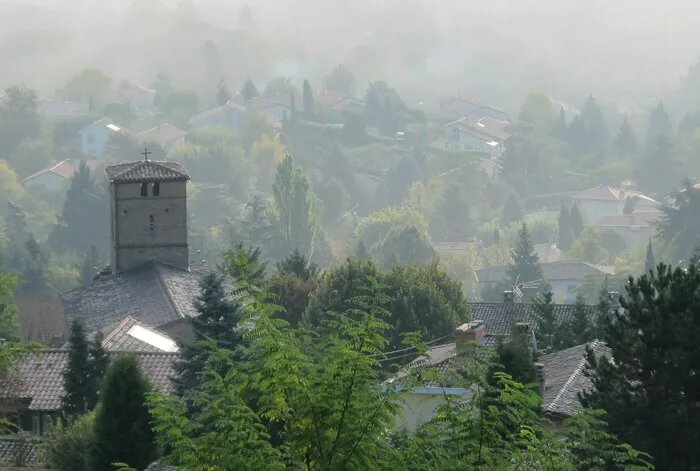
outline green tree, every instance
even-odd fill
[[[583,231],[585,226],[584,225],[583,217],[576,203],[574,203],[571,208],[569,222],[569,227],[575,239],[579,237]]]
[[[672,135],[660,132],[657,132],[650,136],[645,150],[638,160],[635,169],[635,177],[639,185],[640,189],[653,195],[665,196],[674,188],[680,178],[679,167],[679,161],[676,147],[673,140]]]
[[[553,138],[565,141],[567,136],[568,131],[565,111],[562,106],[559,115],[554,124],[550,133]]]
[[[4,342],[15,343],[21,341],[21,329],[19,321],[19,312],[17,306],[12,301],[14,289],[17,285],[17,279],[14,275],[8,274],[0,274],[0,338],[4,339]]]
[[[656,264],[655,259],[652,248],[652,243],[650,238],[649,241],[646,252],[645,265],[645,273],[647,274],[655,269]]]
[[[252,99],[260,96],[258,89],[250,78],[247,78],[245,81],[240,93],[244,98],[245,103],[247,103]]]
[[[489,372],[489,381],[494,384],[495,377],[494,373],[499,372],[503,372],[509,375],[517,382],[525,385],[529,385],[537,383],[537,374],[534,363],[534,354],[532,344],[532,339],[514,326],[513,330],[508,338],[504,340],[499,340],[496,346],[496,364],[492,366]]]
[[[63,376],[63,381],[65,393],[62,399],[62,410],[69,417],[75,418],[92,410],[97,406],[101,382],[109,365],[109,358],[102,346],[103,337],[100,333],[96,333],[92,341],[88,341],[82,325],[79,320],[74,320],[71,325],[71,332],[69,342],[69,349],[68,364]]]
[[[53,290],[48,279],[47,272],[49,265],[49,255],[44,252],[32,234],[30,234],[25,246],[26,257],[21,275],[20,294],[26,297],[48,297],[53,294]]]
[[[164,118],[176,125],[182,127],[187,127],[189,122],[190,118],[200,112],[201,108],[201,100],[197,91],[192,89],[174,89],[162,97],[158,103],[158,108]]]
[[[309,82],[306,78],[303,83],[303,108],[304,116],[308,119],[312,119],[314,114],[314,93]]]
[[[427,239],[423,235],[415,226],[394,227],[381,243],[373,248],[375,257],[383,268],[389,269],[398,264],[410,264],[420,266],[428,266],[436,260],[437,255]]]
[[[21,85],[12,85],[5,90],[4,104],[0,109],[0,156],[5,159],[11,158],[14,165],[18,165],[18,173],[24,174],[38,165],[41,160],[45,158],[45,142],[50,142],[50,134],[44,119],[37,110],[37,96],[34,90]],[[40,151],[39,160],[31,151],[33,150]],[[24,158],[29,158],[31,162],[24,162]]]
[[[264,279],[267,263],[263,258],[262,248],[246,246],[243,242],[240,242],[231,250],[226,251],[223,255],[223,262],[220,268],[220,271],[233,279],[239,280],[243,279],[259,287]]]
[[[217,88],[216,100],[218,105],[221,106],[225,105],[233,98],[230,90],[226,84],[222,79]]]
[[[476,228],[472,218],[470,202],[461,185],[451,185],[446,189],[441,198],[430,221],[430,232],[434,239],[443,242],[460,242],[466,240],[476,232]]]
[[[657,229],[662,239],[668,244],[672,244],[675,250],[677,262],[689,260],[700,239],[700,218],[695,217],[700,209],[700,191],[694,188],[692,181],[686,179],[679,190],[675,191],[671,194],[672,203],[665,204],[661,209],[663,215],[657,223]]]
[[[109,102],[113,82],[111,78],[102,71],[98,69],[86,69],[81,72],[73,76],[59,92],[60,96],[67,100],[91,100],[97,107],[101,107],[105,105]]]
[[[273,192],[276,214],[276,224],[282,240],[286,247],[286,254],[298,249],[303,255],[312,258],[318,226],[314,206],[315,198],[309,182],[302,170],[295,166],[292,157],[288,154],[278,167],[273,185]]]
[[[629,123],[626,116],[625,116],[618,132],[615,138],[614,142],[616,150],[621,154],[625,156],[631,156],[635,155],[637,147],[637,140],[636,135]]]
[[[77,420],[64,423],[60,420],[51,426],[48,437],[45,443],[47,465],[61,471],[91,471],[88,461],[88,452],[90,448],[94,432],[95,412],[80,416]]]
[[[372,83],[370,84],[365,95],[365,119],[368,125],[377,126],[381,121],[383,106],[382,98]]]
[[[505,225],[509,224],[513,222],[521,222],[523,219],[523,213],[518,202],[518,199],[516,195],[513,191],[510,191],[505,201],[502,211],[502,220]]]
[[[342,65],[338,65],[323,78],[324,87],[326,91],[353,96],[355,92],[355,77],[349,70]]]
[[[563,251],[568,251],[573,243],[573,233],[570,227],[570,222],[571,216],[568,207],[562,202],[558,219],[558,247]]]
[[[700,333],[700,325],[697,321],[700,279],[700,269],[693,263],[685,270],[660,264],[655,272],[630,280],[621,299],[622,311],[615,312],[603,328],[603,339],[610,351],[605,355],[598,355],[589,348],[586,375],[592,380],[593,388],[582,395],[582,405],[607,410],[611,431],[641,450],[653,455],[656,468],[671,471],[693,469],[700,464],[700,451],[694,444],[700,440],[700,432],[696,425],[700,415],[700,389],[696,385],[696,377],[687,373],[698,369],[698,343],[694,340]]]
[[[370,255],[366,245],[363,240],[359,240],[358,243],[357,249],[355,253],[355,257],[359,260],[364,261],[370,260]]]
[[[240,304],[232,294],[227,293],[221,275],[211,273],[204,276],[200,281],[200,293],[194,303],[199,316],[187,318],[194,333],[194,341],[190,343],[181,345],[181,358],[174,364],[177,375],[174,381],[177,392],[181,395],[200,384],[203,379],[201,375],[202,370],[212,352],[212,344],[236,352],[238,360],[248,344],[244,337],[240,324],[244,314]]]
[[[264,92],[264,97],[276,97],[288,95],[294,95],[296,90],[294,86],[291,82],[291,78],[289,77],[280,76],[272,79],[266,84]]]
[[[589,316],[585,298],[580,294],[576,296],[572,317],[569,326],[571,337],[571,346],[580,345],[590,341],[594,339],[594,330],[592,324],[592,320]]]
[[[414,182],[422,181],[424,176],[415,159],[407,155],[402,158],[391,171],[388,175],[382,198],[385,203],[390,206],[396,206],[400,204],[408,194],[411,186]]]
[[[65,251],[83,253],[87,250],[87,255],[92,256],[96,254],[89,252],[89,247],[94,246],[97,250],[106,248],[108,244],[104,229],[108,224],[108,206],[106,189],[104,185],[98,185],[94,180],[85,162],[81,162],[77,172],[72,177],[57,224],[53,227],[48,240],[48,244],[55,253]]]
[[[53,160],[52,156],[53,150],[50,138],[51,136],[47,134],[37,139],[26,139],[20,142],[18,146],[13,150],[8,159],[8,161],[19,177],[24,178],[32,174],[49,166]]]
[[[310,297],[317,289],[320,278],[320,271],[317,265],[311,262],[296,249],[285,259],[278,263],[275,271],[266,285],[266,290],[273,295],[274,302],[284,309],[280,316],[294,327],[299,326],[309,303]]]
[[[671,136],[673,133],[673,125],[667,112],[662,102],[660,102],[652,111],[649,118],[649,124],[647,134],[647,142],[651,141],[660,134]]]
[[[291,129],[296,129],[298,125],[299,121],[298,111],[296,105],[295,93],[292,91],[290,94],[290,115],[289,124]]]
[[[570,346],[568,337],[567,326],[561,324],[554,311],[553,294],[550,283],[547,283],[539,296],[533,299],[533,308],[537,323],[536,335],[538,350],[548,353],[566,348]]]
[[[589,96],[581,111],[581,117],[584,123],[586,130],[587,140],[586,151],[588,152],[600,150],[605,144],[609,136],[609,132],[602,111],[593,97]]]
[[[518,234],[518,239],[513,254],[513,262],[509,267],[507,271],[507,280],[509,284],[532,282],[543,279],[542,270],[537,253],[535,251],[527,226],[523,223]],[[528,294],[529,288],[522,292]]]
[[[97,470],[113,469],[113,463],[128,463],[137,469],[144,469],[154,460],[156,453],[155,436],[150,424],[151,418],[146,402],[146,396],[151,390],[150,384],[142,372],[136,357],[126,355],[118,358],[112,362],[103,381],[100,393],[100,404],[97,410],[94,428],[94,439],[90,449],[90,469]]]

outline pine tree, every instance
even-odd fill
[[[194,341],[185,345],[181,345],[181,358],[175,363],[175,369],[178,374],[173,380],[178,393],[182,394],[187,390],[195,387],[201,383],[202,379],[199,375],[212,351],[210,347],[201,345],[201,342],[213,342],[220,348],[224,348],[241,353],[248,343],[239,324],[244,314],[239,303],[227,294],[221,276],[213,273],[204,276],[200,281],[200,293],[194,304],[199,316],[187,318],[194,332]]]
[[[470,203],[461,186],[455,184],[449,186],[445,191],[443,196],[434,212],[429,225],[432,238],[442,242],[460,242],[465,240],[472,236],[476,231],[472,219]]]
[[[224,253],[223,257],[224,261],[221,267],[222,272],[236,280],[243,280],[259,287],[264,279],[267,262],[263,259],[262,250],[258,247],[247,247],[240,241],[235,248]]]
[[[558,322],[554,312],[553,293],[550,283],[546,283],[541,294],[533,299],[533,308],[537,323],[536,333],[538,350],[549,353],[558,349],[559,333],[561,327]]]
[[[53,290],[48,279],[47,273],[49,262],[49,257],[42,250],[32,233],[25,245],[26,255],[27,255],[21,277],[20,293],[24,296],[31,297],[46,297],[53,295]]]
[[[508,338],[499,341],[496,346],[497,364],[492,367],[488,375],[489,384],[495,385],[494,372],[504,372],[511,376],[513,380],[525,385],[533,384],[537,382],[537,375],[533,360],[534,356],[530,337],[513,329],[514,330]]]
[[[593,334],[594,330],[591,325],[591,320],[588,315],[587,305],[583,296],[579,294],[576,297],[573,313],[570,323],[569,329],[572,337],[572,346],[576,345],[580,345],[593,340]]]
[[[636,152],[637,145],[636,142],[636,135],[629,123],[625,115],[619,131],[615,138],[615,146],[618,152],[624,156],[633,156]]]
[[[690,470],[700,467],[700,428],[696,427],[700,419],[700,392],[695,375],[688,373],[700,370],[700,344],[696,341],[700,332],[696,316],[700,309],[700,299],[697,294],[700,283],[700,267],[691,264],[686,270],[659,264],[653,277],[644,276],[630,280],[621,301],[622,310],[612,315],[612,319],[604,325],[602,339],[611,351],[605,357],[589,349],[587,356],[588,365],[584,373],[591,379],[593,387],[581,396],[583,406],[605,410],[611,432],[628,441],[632,446],[653,456],[656,469],[671,470]]]
[[[559,114],[557,119],[554,124],[550,133],[553,138],[564,141],[567,137],[567,133],[568,131],[565,112],[562,106]]]
[[[62,401],[62,409],[67,416],[72,417],[76,417],[83,414],[89,410],[88,405],[88,397],[92,395],[89,390],[89,382],[87,373],[90,369],[89,354],[89,347],[84,330],[80,321],[74,320],[71,325],[71,334],[69,340],[68,365],[63,375],[64,388],[65,392]]]
[[[100,256],[97,249],[94,245],[91,245],[88,250],[84,255],[79,268],[80,272],[80,277],[81,283],[85,286],[92,282],[100,267]]]
[[[304,116],[308,119],[312,119],[314,115],[314,96],[313,91],[308,80],[305,79],[303,83],[303,106]]]
[[[675,186],[680,178],[679,165],[679,160],[676,147],[672,138],[672,135],[661,132],[655,132],[649,137],[645,151],[638,160],[635,170],[635,177],[641,190],[654,195],[667,195]]]
[[[89,367],[87,371],[86,392],[86,402],[89,410],[93,410],[97,406],[99,398],[99,393],[102,381],[106,373],[110,363],[110,359],[102,344],[104,339],[101,332],[96,332],[88,347],[88,355]]]
[[[396,135],[397,128],[396,125],[396,118],[394,108],[389,96],[385,96],[381,112],[381,117],[380,126],[383,131],[385,135],[393,137]]]
[[[524,222],[518,234],[518,240],[513,255],[513,264],[507,269],[507,280],[511,285],[518,281],[518,283],[522,283],[539,280],[543,279],[542,270],[540,265],[538,256],[535,251],[530,235]],[[529,289],[526,289],[522,291],[526,294]]]
[[[609,131],[602,111],[593,97],[590,95],[582,109],[581,116],[585,126],[585,133],[587,137],[586,148],[586,152],[591,152],[597,150],[602,149],[607,141],[609,135]]]
[[[584,224],[583,217],[580,212],[577,204],[575,202],[571,209],[569,221],[569,228],[574,236],[574,240],[580,236],[584,229]]]
[[[654,271],[656,264],[654,255],[652,249],[652,243],[650,238],[649,240],[646,253],[645,266],[645,273],[648,274]]]
[[[90,470],[107,470],[114,469],[113,463],[127,463],[135,469],[144,469],[155,459],[157,450],[154,433],[151,427],[151,417],[146,404],[146,396],[151,390],[148,380],[142,373],[137,359],[133,356],[121,356],[111,364],[104,379],[100,395],[101,402],[96,415],[94,429],[94,437],[90,452]]]
[[[245,80],[242,90],[240,92],[243,97],[246,104],[253,99],[260,96],[259,91],[250,78]]]
[[[673,133],[673,125],[667,112],[662,102],[660,102],[652,111],[649,120],[649,125],[647,133],[647,142],[652,141],[657,135],[662,134],[670,137]]]
[[[509,224],[513,222],[519,222],[523,220],[523,214],[519,204],[518,199],[516,195],[513,191],[510,191],[507,196],[502,210],[502,220],[504,224]]]

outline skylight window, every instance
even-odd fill
[[[177,345],[173,340],[155,332],[149,330],[139,325],[135,325],[128,331],[128,335],[159,349],[165,352],[174,352],[178,351]]]
[[[121,128],[113,124],[107,124],[106,127],[112,131],[116,132],[120,132],[121,130]]]

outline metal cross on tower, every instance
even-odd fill
[[[145,155],[144,156],[145,161],[148,161],[148,155],[152,154],[152,152],[149,152],[147,148],[146,147],[143,153],[142,151],[141,155]]]

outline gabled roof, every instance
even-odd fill
[[[491,127],[487,127],[486,122],[479,121],[475,122],[466,117],[462,117],[443,126],[444,128],[456,126],[460,126],[462,128],[462,132],[469,134],[485,141],[504,141],[509,135],[505,130],[508,123],[495,120],[505,125],[501,127],[497,127],[495,124],[491,124]],[[483,126],[479,126],[480,122]]]
[[[353,105],[361,106],[364,102],[357,98],[347,95],[329,91],[317,92],[315,96],[315,101],[320,104],[329,108],[339,110],[341,111]]]
[[[157,262],[149,262],[119,274],[96,280],[87,286],[70,291],[60,297],[69,323],[74,319],[81,320],[87,331],[92,332],[112,326],[129,316],[152,328],[158,328],[184,318],[198,315],[192,303],[199,293],[199,279],[204,271],[184,271]]]
[[[107,177],[110,182],[132,182],[145,181],[154,182],[177,181],[185,181],[189,180],[189,176],[182,165],[176,162],[154,161],[138,161],[108,166],[105,171]]]
[[[441,106],[454,102],[461,102],[471,104],[478,106],[478,102],[471,100],[468,99],[456,94],[453,95],[448,97],[442,100],[440,103]]]
[[[69,350],[43,350],[35,354],[31,354],[18,364],[17,369],[6,378],[0,381],[0,398],[8,400],[22,400],[28,402],[28,410],[33,411],[57,411],[61,409],[62,398],[64,394],[63,375],[68,363]],[[175,374],[173,366],[174,361],[179,358],[179,353],[127,352],[113,352],[113,357],[122,353],[135,354],[144,373],[149,379],[154,390],[161,392],[168,393],[173,391],[171,379]]]
[[[106,351],[113,352],[152,352],[156,353],[161,352],[175,352],[179,351],[176,341],[166,334],[139,321],[131,316],[127,316],[115,326],[111,326],[103,330],[104,338],[102,345]]]
[[[170,142],[183,136],[188,133],[174,125],[168,123],[164,123],[141,132],[137,134],[137,138],[141,141],[153,141],[163,145],[170,143]]]
[[[105,117],[94,122],[88,125],[79,131],[81,134],[92,128],[97,127],[103,127],[110,132],[114,133],[125,132],[130,132],[127,128],[117,124],[109,118]]]
[[[66,159],[43,169],[25,178],[20,182],[23,184],[40,176],[51,173],[63,178],[68,178],[73,176],[77,172],[78,168],[71,159]]]
[[[551,281],[562,280],[584,280],[589,277],[601,276],[614,274],[614,270],[612,267],[595,265],[586,262],[568,261],[560,260],[541,264],[544,278]],[[504,280],[507,274],[508,266],[500,266],[481,269],[476,271],[477,276],[480,282],[500,282]]]
[[[663,213],[660,211],[649,211],[647,212],[635,212],[628,215],[604,216],[597,225],[601,227],[650,227],[658,220],[663,217]]]
[[[236,111],[244,113],[247,109],[245,107],[233,101],[229,101],[224,105],[215,107],[198,114],[189,119],[189,125],[208,118],[221,114],[232,111]]]
[[[499,303],[471,302],[470,305],[473,319],[483,320],[486,330],[486,335],[497,337],[500,336],[509,335],[513,326],[520,322],[530,324],[536,331],[537,319],[533,303]],[[558,323],[568,323],[573,316],[575,304],[553,304],[553,313]],[[597,306],[586,306],[587,313],[590,318],[594,317],[597,311]]]
[[[77,117],[89,115],[90,109],[89,102],[85,100],[71,101],[44,99],[40,99],[37,103],[38,110],[50,118],[71,117]]]
[[[570,196],[572,199],[583,200],[598,200],[616,202],[624,201],[627,198],[638,198],[638,203],[645,204],[659,205],[659,202],[637,191],[604,186],[600,186],[575,193]]]
[[[581,407],[578,398],[578,394],[591,387],[591,382],[583,373],[585,365],[586,344],[539,357],[538,362],[544,364],[545,389],[542,395],[542,407],[546,415],[558,418],[563,418],[571,416]],[[602,341],[594,341],[589,344],[597,357],[602,356],[611,357],[611,351]]]

